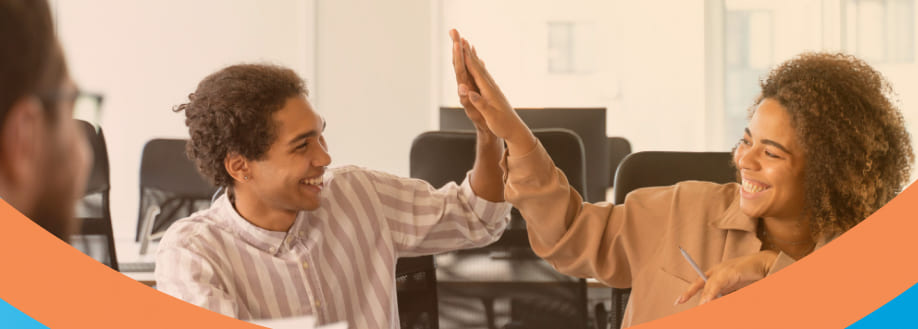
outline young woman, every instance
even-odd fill
[[[593,277],[611,286],[633,288],[623,326],[634,325],[669,315],[748,285],[800,259],[852,227],[893,198],[907,182],[914,157],[901,113],[888,99],[891,89],[881,75],[862,61],[844,54],[806,53],[777,66],[761,84],[762,93],[750,110],[750,119],[734,151],[734,161],[741,183],[720,184],[690,181],[671,186],[640,189],[630,193],[623,204],[584,203],[524,123],[517,116],[473,48],[452,30],[454,63],[461,101],[470,117],[482,116],[493,133],[506,140],[507,152],[502,163],[505,173],[505,196],[525,217],[533,250],[561,272],[580,277]],[[700,279],[680,253],[681,245],[706,273],[707,283]]]

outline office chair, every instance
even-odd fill
[[[605,193],[608,188],[609,176],[609,157],[607,153],[606,108],[515,108],[516,112],[530,129],[568,129],[580,137],[585,153],[585,160],[586,174],[589,178],[585,190],[584,200],[591,202],[605,201]],[[461,107],[441,107],[439,113],[440,130],[465,130],[474,131],[474,126]]]
[[[77,120],[80,127],[88,139],[88,143],[92,152],[93,163],[83,198],[77,203],[76,216],[82,222],[79,232],[71,238],[72,245],[83,252],[115,270],[119,271],[115,248],[110,209],[110,183],[109,164],[105,139],[101,128],[96,128],[91,124],[85,121]],[[100,237],[106,241],[98,241]]]
[[[672,185],[682,181],[693,180],[708,181],[723,184],[737,181],[736,176],[736,171],[732,164],[732,154],[728,152],[673,152],[652,151],[632,153],[623,159],[614,176],[614,204],[624,203],[626,195],[637,188]],[[612,295],[612,306],[611,311],[614,328],[620,328],[625,310],[630,294],[630,289],[613,288]]]
[[[448,318],[452,321],[462,322],[464,328],[475,324],[497,329],[495,303],[497,299],[509,299],[511,324],[534,329],[555,328],[562,323],[564,328],[586,328],[587,319],[586,292],[586,281],[558,273],[545,262],[534,255],[529,244],[525,223],[514,209],[510,226],[498,241],[489,246],[477,249],[457,251],[440,257],[451,260],[445,265],[438,262],[438,272],[446,275],[447,281],[437,279],[443,308],[465,312],[478,313],[462,302],[462,298],[472,297],[481,300],[485,315],[483,324],[477,319],[461,318]],[[435,131],[422,133],[412,143],[410,162],[410,176],[423,179],[437,187],[452,181],[460,183],[473,165],[475,156],[475,133],[466,131]],[[569,178],[571,185],[580,192],[586,186],[584,153],[582,143],[577,135],[567,129],[535,129],[534,133]],[[482,262],[477,266],[462,266],[464,262]],[[483,272],[469,273],[468,269],[481,271],[483,267],[490,267]],[[445,312],[441,317],[450,317]]]
[[[615,173],[619,165],[625,157],[631,153],[631,146],[629,141],[623,137],[607,137],[607,143],[609,159],[609,165],[610,171],[608,183],[609,188],[614,187]]]
[[[186,217],[199,210],[208,208],[216,189],[199,174],[194,163],[185,154],[187,139],[154,139],[147,142],[143,149],[140,171],[140,202],[136,241],[141,243],[140,253],[144,254],[150,241],[161,238],[166,229],[176,220]]]
[[[403,329],[439,329],[436,278],[436,267],[433,255],[416,257],[398,258],[396,266],[396,285],[400,324]]]

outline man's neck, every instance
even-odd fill
[[[238,189],[234,191],[234,205],[237,212],[246,220],[256,226],[267,230],[274,231],[284,232],[288,231],[293,224],[297,215],[297,211],[292,211],[273,208],[265,203],[259,198],[251,192]]]

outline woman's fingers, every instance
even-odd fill
[[[689,288],[688,290],[678,297],[674,305],[678,304],[682,304],[689,300],[693,296],[697,293],[703,288],[705,287],[705,282],[702,278],[698,278]]]

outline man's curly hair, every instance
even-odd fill
[[[288,98],[309,94],[304,82],[292,69],[266,64],[242,64],[227,67],[208,76],[199,83],[195,92],[188,96],[189,101],[174,108],[175,112],[184,111],[186,116],[185,124],[189,128],[190,138],[186,151],[189,158],[195,161],[199,171],[216,186],[229,187],[233,186],[233,179],[224,168],[224,160],[228,154],[237,153],[248,159],[259,160],[263,158],[276,137],[275,124],[272,119],[272,115],[284,106]]]
[[[804,53],[778,66],[760,83],[762,92],[755,104],[767,98],[775,100],[785,107],[791,117],[791,123],[805,152],[805,208],[811,219],[812,234],[839,234],[853,227],[892,199],[908,182],[914,157],[902,114],[890,99],[894,93],[885,78],[863,61],[851,55],[822,53]]]

